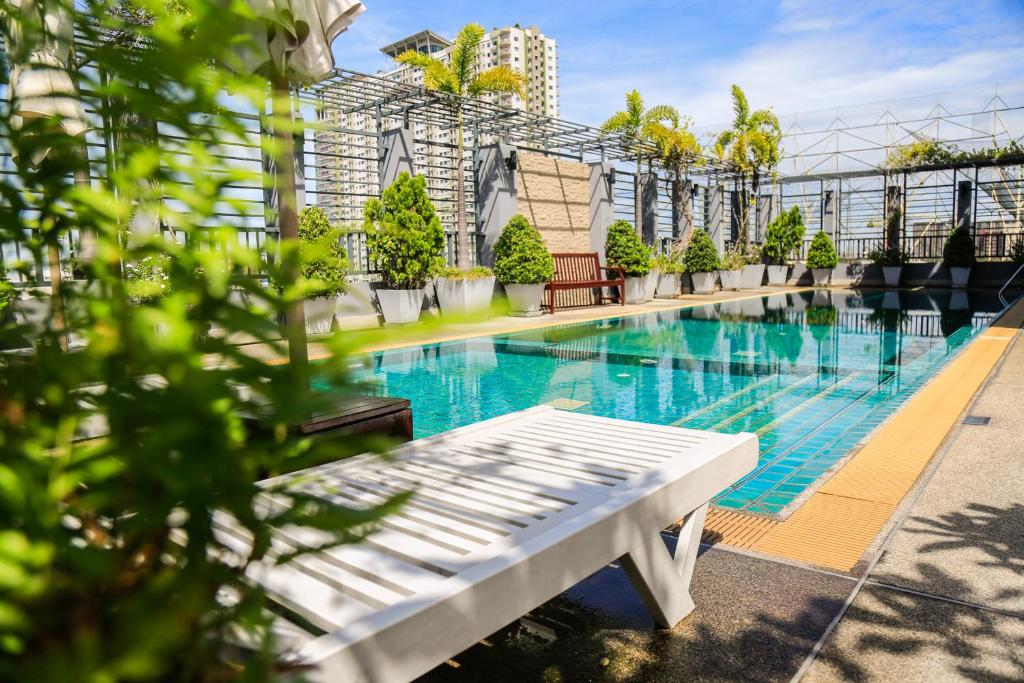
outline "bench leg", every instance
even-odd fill
[[[689,589],[709,504],[705,504],[685,517],[678,539],[674,556],[669,553],[659,531],[641,535],[633,549],[619,560],[655,622],[661,627],[672,628],[693,611],[694,605]]]

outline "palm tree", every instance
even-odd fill
[[[676,109],[668,105],[657,105],[646,111],[643,98],[638,91],[634,90],[626,94],[626,109],[612,115],[602,126],[603,131],[621,134],[624,143],[632,149],[636,156],[636,174],[634,180],[635,229],[642,234],[641,176],[642,166],[645,154],[649,154],[648,143],[652,141],[656,125],[680,120]]]
[[[728,161],[745,176],[750,176],[753,197],[757,197],[762,173],[774,173],[781,156],[781,131],[778,119],[770,109],[761,109],[751,112],[746,95],[740,87],[734,84],[731,89],[735,117],[732,129],[722,132],[717,139],[715,146],[716,155],[724,161]],[[739,239],[740,247],[745,250],[748,240],[749,197],[745,197],[741,203],[741,215]]]
[[[702,149],[696,137],[690,129],[691,121],[688,117],[681,117],[677,115],[669,118],[668,124],[657,122],[651,126],[652,139],[658,147],[660,155],[660,163],[673,174],[672,199],[674,220],[681,216],[686,216],[688,226],[692,230],[693,225],[692,204],[683,200],[683,179],[687,174],[691,163],[702,164],[704,159],[700,156]],[[689,232],[677,236],[676,249],[685,247],[689,237]]]
[[[463,115],[466,98],[475,98],[486,94],[513,93],[525,98],[526,75],[507,66],[498,66],[482,71],[477,70],[479,46],[486,32],[481,25],[470,23],[460,30],[453,44],[447,62],[414,50],[409,50],[396,57],[396,62],[417,68],[423,71],[425,87],[429,90],[452,95],[448,102],[457,120],[456,202],[457,239],[458,243],[458,267],[465,270],[471,267],[469,240],[466,222],[464,177],[464,142]]]

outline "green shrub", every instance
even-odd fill
[[[554,274],[554,262],[552,256],[548,253],[540,234],[523,215],[514,215],[504,228],[494,248],[494,272],[497,279],[502,285],[515,284],[539,284],[549,282]]]
[[[834,244],[828,235],[823,231],[818,230],[811,242],[808,252],[806,264],[809,269],[828,269],[835,268],[838,264],[838,256]]]
[[[748,244],[746,250],[743,254],[744,258],[744,265],[758,265],[762,263],[762,249],[758,245]]]
[[[875,265],[885,267],[904,266],[910,261],[910,255],[898,247],[895,246],[887,248],[880,247],[870,252],[869,257]]]
[[[719,270],[719,255],[713,243],[707,233],[701,229],[695,229],[692,234],[691,239],[683,258],[685,272],[692,273],[705,273]]]
[[[0,311],[7,309],[10,304],[17,296],[16,290],[9,281],[6,266],[0,261]]]
[[[446,266],[438,271],[437,277],[451,279],[467,280],[480,279],[492,276],[494,274],[492,270],[483,266],[478,266],[465,271],[458,268]]]
[[[1009,255],[1013,263],[1019,265],[1024,265],[1024,237],[1017,237],[1011,244],[1009,251]]]
[[[968,227],[959,227],[952,231],[945,242],[943,252],[943,263],[948,267],[971,267],[976,263],[975,246]]]
[[[608,265],[622,268],[627,277],[642,277],[648,274],[651,268],[651,259],[648,249],[643,243],[633,226],[625,220],[617,220],[609,227],[605,245],[605,254]]]
[[[805,232],[801,214],[799,208],[795,206],[788,211],[782,213],[769,223],[761,253],[766,263],[773,265],[786,265],[791,258],[793,252],[803,240]]]
[[[140,305],[155,305],[171,293],[172,289],[170,274],[170,260],[164,255],[150,255],[139,260],[125,265],[126,285],[126,292],[131,302]]]
[[[681,260],[682,255],[678,251],[668,255],[658,255],[651,259],[651,269],[660,271],[665,274],[679,274],[684,272],[684,265]]]
[[[421,289],[443,267],[444,233],[439,219],[427,194],[425,178],[419,176],[413,177],[404,171],[393,184],[384,191],[380,200],[372,199],[366,204],[364,228],[367,234],[367,244],[369,255],[381,274],[384,287],[390,289]]]
[[[347,255],[340,245],[341,231],[330,226],[326,212],[321,207],[306,207],[299,215],[300,262],[302,275],[308,282],[304,293],[307,299],[331,298],[345,292],[349,266]]]
[[[719,270],[728,271],[732,271],[741,270],[746,264],[746,260],[744,252],[737,246],[727,250],[720,261],[720,265]]]

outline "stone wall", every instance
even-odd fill
[[[590,167],[586,164],[530,153],[520,153],[517,177],[518,212],[525,216],[541,233],[550,252],[590,252],[590,226],[589,185]]]

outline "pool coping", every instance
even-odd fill
[[[936,375],[882,423],[809,493],[787,518],[762,527],[756,538],[745,538],[739,547],[767,554],[847,572],[852,571],[888,524],[952,432],[984,383],[1003,358],[1024,324],[1024,302],[1023,298],[1008,307],[968,344]],[[767,516],[724,510],[732,515],[711,520],[728,530],[749,528],[733,517],[739,515],[761,520],[773,518]],[[900,459],[887,457],[895,451],[901,452]],[[729,545],[728,536],[723,535],[722,543]]]
[[[691,309],[709,305],[758,299],[777,294],[791,294],[822,289],[833,291],[855,291],[857,288],[841,287],[827,288],[808,286],[804,287],[785,287],[755,290],[738,290],[737,295],[695,300],[688,298],[701,295],[688,295],[676,300],[666,299],[656,300],[659,305],[653,306],[642,304],[623,311],[621,306],[612,305],[597,307],[593,315],[557,319],[551,315],[518,319],[523,322],[493,329],[469,330],[452,334],[440,335],[380,344],[358,345],[351,350],[352,354],[374,353],[399,349],[495,336],[589,322],[641,316],[656,313]],[[332,357],[332,352],[310,352],[309,361],[322,360]],[[266,363],[274,365],[289,362],[286,357],[264,359]],[[380,329],[364,331],[364,333],[381,333]],[[403,328],[408,331],[416,331],[415,327]]]

